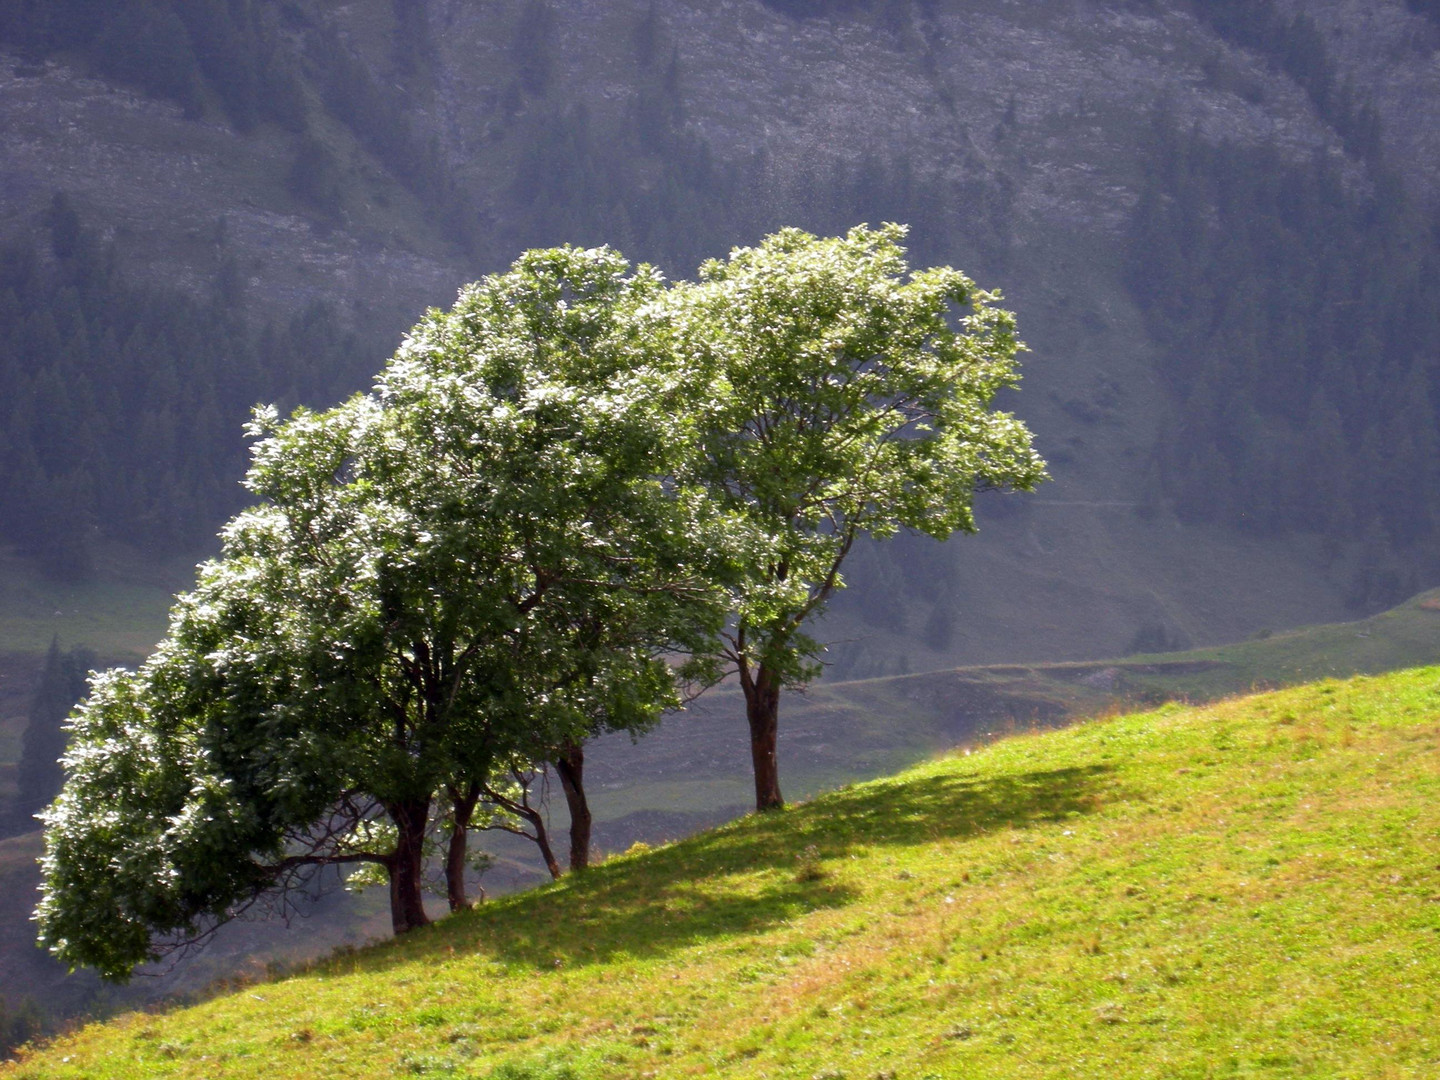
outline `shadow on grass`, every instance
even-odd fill
[[[706,939],[762,931],[810,911],[846,906],[860,895],[853,887],[798,872],[808,856],[820,863],[874,846],[906,846],[978,836],[1000,829],[1066,819],[1095,811],[1112,770],[1108,765],[1092,765],[989,778],[934,776],[875,784],[836,793],[776,815],[753,815],[714,831],[657,850],[643,858],[607,863],[543,891],[510,897],[409,936],[362,959],[362,967],[377,970],[455,948],[459,943],[506,963],[545,969],[608,961],[619,957],[654,958]]]

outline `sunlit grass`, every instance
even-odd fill
[[[340,956],[314,970],[168,1015],[139,1015],[74,1034],[5,1073],[17,1077],[366,1077],[396,1075],[516,1078],[745,1077],[1436,1077],[1440,1065],[1440,668],[1186,708],[1178,706],[997,744],[646,853],[612,859],[583,877],[503,899],[387,946]]]

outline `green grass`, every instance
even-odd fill
[[[1037,712],[1053,708],[1073,716],[1120,704],[1152,704],[1167,700],[1205,701],[1232,694],[1358,674],[1372,674],[1440,662],[1440,588],[1420,594],[1383,613],[1353,622],[1312,626],[1232,644],[1170,653],[1131,656],[1114,661],[1020,665],[994,665],[873,681],[873,693],[915,699],[925,681],[946,673],[986,688],[1000,700],[1018,704],[1013,713],[1023,712],[1023,702],[1033,702]],[[836,684],[834,692],[855,695],[854,684]]]
[[[781,704],[781,783],[788,797],[805,797],[904,768],[955,746],[979,746],[1001,736],[1068,723],[1073,719],[1179,700],[1202,702],[1257,689],[1440,663],[1440,590],[1433,590],[1372,618],[1355,622],[1317,626],[1220,647],[1096,662],[977,666],[848,682],[819,682],[804,693],[787,692]],[[702,697],[685,716],[668,719],[659,732],[634,745],[623,735],[590,750],[591,800],[601,824],[638,812],[665,816],[678,808],[713,816],[753,802],[742,704],[737,691],[720,688]],[[685,831],[684,815],[676,815],[674,834]]]
[[[457,1076],[502,1080],[661,1077],[993,1078],[1432,1077],[1440,1074],[1440,875],[1440,667],[1329,682],[1198,707],[1180,705],[1008,740],[644,853],[613,859],[582,877],[497,901],[391,944],[340,956],[311,970],[165,1015],[138,1015],[78,1032],[0,1072],[13,1078]]]
[[[1132,658],[1128,663],[1143,666],[1146,660],[1162,662],[1174,658],[1197,663],[1194,672],[1162,674],[1147,686],[1145,675],[1137,678],[1137,686],[1166,694],[1206,698],[1244,689],[1288,685],[1323,678],[1375,673],[1440,662],[1440,588],[1420,594],[1391,609],[1361,621],[1308,627],[1236,644],[1145,658]]]

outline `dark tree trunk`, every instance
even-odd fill
[[[752,672],[742,669],[741,680],[750,732],[757,811],[779,810],[785,806],[778,780],[778,767],[776,753],[778,729],[778,708],[780,685],[776,672],[762,663]]]
[[[539,848],[543,859],[554,880],[560,878],[563,872],[554,854],[548,838],[548,831],[544,824],[543,817],[540,812],[530,808],[526,815],[535,830],[532,838]]]
[[[580,743],[570,743],[565,746],[554,762],[565,795],[570,816],[570,846],[569,865],[572,872],[584,870],[588,865],[592,828],[592,816],[585,793],[583,781],[584,759],[584,746]]]
[[[486,798],[530,824],[535,831],[529,834],[521,827],[515,828],[504,826],[504,830],[522,835],[535,842],[549,871],[554,879],[561,877],[563,872],[551,848],[543,814],[529,803],[528,783],[516,773],[516,779],[521,783],[523,794],[520,802],[507,798],[489,787],[483,789]]]
[[[469,906],[465,882],[465,877],[468,841],[468,826],[480,793],[479,785],[472,782],[463,791],[451,788],[453,827],[447,848],[446,871],[447,896],[451,912],[463,910]]]
[[[423,900],[423,843],[430,807],[429,799],[416,799],[389,805],[387,811],[397,829],[396,846],[386,865],[389,876],[393,932],[398,935],[428,924],[430,920],[425,912]]]

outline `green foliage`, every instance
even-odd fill
[[[146,682],[163,678],[167,666],[155,659],[141,677],[117,670],[97,676],[75,719],[65,789],[47,814],[46,895],[38,912],[42,941],[59,951],[70,964],[94,966],[108,977],[119,978],[152,953],[151,929],[197,931],[195,920],[221,894],[220,903],[231,903],[255,883],[234,871],[232,842],[244,850],[262,837],[222,809],[223,788],[194,785],[192,767],[200,752],[194,729],[177,710],[153,720],[146,699]],[[195,800],[191,814],[181,814],[193,792]],[[261,850],[273,851],[277,843],[271,838]],[[100,920],[106,929],[99,934],[92,920]],[[227,872],[240,880],[222,881]],[[180,880],[189,871],[195,880]]]
[[[784,611],[812,610],[816,592],[828,586],[839,554],[861,533],[885,539],[906,528],[938,537],[975,528],[971,499],[977,489],[1030,488],[1045,476],[1027,431],[1012,415],[987,409],[997,391],[1016,382],[1014,358],[1020,347],[1011,313],[991,306],[997,298],[949,267],[910,272],[899,244],[905,229],[890,225],[879,230],[857,228],[843,238],[824,240],[790,229],[703,267],[701,284],[677,290],[679,348],[718,391],[702,419],[703,477],[713,490],[756,518],[788,572],[766,573],[752,601],[758,622]]]
[[[857,536],[886,537],[905,527],[938,537],[975,528],[970,502],[977,487],[1030,488],[1044,476],[1024,426],[987,406],[1014,378],[1014,319],[953,269],[908,270],[896,225],[825,241],[791,229],[702,268],[702,281],[665,288],[658,273],[603,249],[530,251],[505,273],[466,288],[452,311],[427,313],[378,379],[377,392],[325,412],[258,410],[248,489],[262,501],[225,527],[222,557],[201,567],[197,587],[175,605],[169,636],[140,670],[101,673],[77,713],[66,786],[48,814],[40,937],[61,958],[119,979],[169,945],[193,941],[261,896],[302,885],[306,868],[365,862],[383,865],[391,884],[392,920],[397,933],[428,922],[420,895],[426,836],[440,792],[452,794],[455,838],[463,838],[460,794],[525,761],[543,761],[603,730],[641,732],[680,700],[665,652],[693,655],[696,676],[715,677],[714,637],[728,602],[737,617],[720,655],[765,696],[773,760],[774,694],[809,675],[814,648],[800,628],[839,585],[839,567]]]
[[[801,629],[842,583],[840,567],[859,536],[887,539],[905,528],[938,538],[974,530],[973,501],[977,489],[1030,490],[1046,476],[1027,429],[1010,414],[989,409],[996,392],[1016,383],[1014,317],[991,304],[998,299],[949,266],[911,271],[900,245],[906,229],[889,225],[822,240],[793,228],[702,267],[699,284],[677,286],[666,300],[674,310],[676,346],[706,390],[700,404],[697,479],[763,537],[763,546],[746,559],[751,571],[736,598],[736,620],[719,651],[738,672],[750,715],[753,746],[767,739],[773,760],[774,716],[779,689],[814,677],[816,645]],[[780,804],[774,777],[762,781],[757,750],[757,798],[761,809]]]
[[[697,649],[718,623],[723,595],[711,566],[728,550],[704,499],[682,483],[661,484],[688,443],[675,435],[681,385],[672,371],[648,363],[643,311],[661,289],[658,276],[607,251],[530,252],[510,272],[468,287],[452,312],[427,314],[380,377],[377,397],[357,397],[325,414],[299,409],[283,424],[273,408],[256,412],[249,490],[263,501],[226,526],[222,557],[201,567],[197,587],[176,603],[169,635],[137,674],[114,669],[96,677],[77,715],[65,789],[46,816],[45,892],[38,914],[42,941],[66,961],[120,979],[175,940],[192,941],[263,894],[293,888],[306,867],[374,861],[388,872],[396,932],[427,922],[420,896],[424,840],[437,791],[481,782],[516,759],[540,759],[599,730],[643,731],[679,699],[663,650]]]

